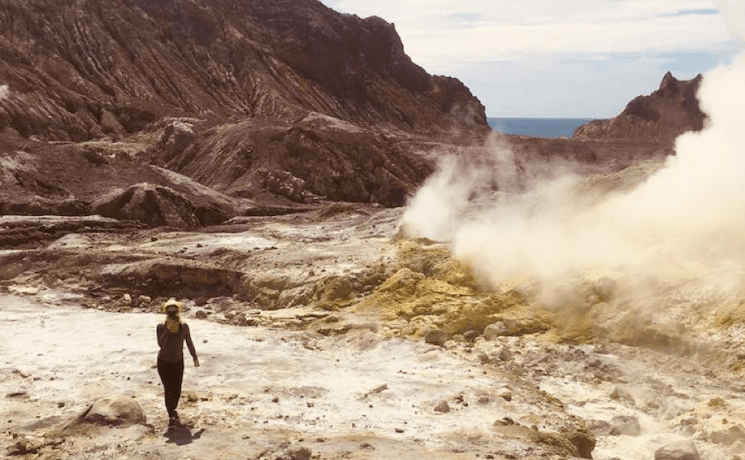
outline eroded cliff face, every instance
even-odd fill
[[[648,96],[638,96],[629,103],[621,114],[609,120],[596,120],[579,127],[574,134],[574,138],[581,139],[622,140],[638,139],[647,142],[660,142],[671,145],[676,137],[685,132],[693,130],[698,131],[703,128],[706,116],[700,109],[696,94],[703,77],[699,75],[692,80],[678,80],[669,71],[663,78],[659,88]]]
[[[483,105],[457,80],[431,76],[409,59],[394,26],[379,18],[338,14],[314,0],[276,1],[180,0],[32,0],[24,2],[1,0],[0,5],[0,85],[7,85],[8,96],[0,102],[0,128],[11,128],[26,137],[35,135],[45,139],[81,141],[104,136],[120,136],[135,132],[163,116],[189,115],[203,117],[263,117],[287,122],[299,120],[312,110],[368,127],[381,126],[419,132],[432,132],[447,129],[483,129],[487,124]]]
[[[223,193],[244,198],[260,199],[267,193],[293,202],[309,204],[323,200],[379,203],[388,206],[401,206],[432,171],[430,162],[418,155],[413,154],[393,138],[317,113],[312,113],[298,122],[290,124],[269,123],[255,119],[249,119],[233,125],[207,129],[184,149],[175,151],[173,156],[164,155],[165,167],[182,173]]]
[[[0,129],[8,145],[0,152],[10,166],[22,163],[19,151],[34,160],[26,164],[44,164],[42,157],[54,157],[57,173],[49,175],[36,166],[19,175],[16,167],[2,167],[8,193],[0,193],[0,208],[23,214],[57,213],[60,200],[72,201],[74,214],[93,213],[92,203],[106,195],[122,193],[131,186],[148,189],[146,182],[178,191],[183,180],[159,174],[156,182],[142,165],[155,164],[237,198],[278,205],[305,205],[326,199],[400,206],[433,169],[433,163],[405,145],[412,138],[451,142],[469,141],[489,131],[484,107],[458,79],[430,75],[410,60],[393,25],[378,17],[362,18],[332,11],[316,0],[195,0],[31,0],[27,2],[0,0]],[[64,153],[95,150],[95,175],[80,179],[73,154]],[[218,207],[227,218],[256,207],[251,203],[238,203],[226,194],[207,206]],[[49,141],[73,142],[77,147],[60,150]],[[118,171],[114,157],[129,161],[127,171]],[[185,200],[195,202],[205,195],[186,192]],[[54,193],[37,184],[57,184]]]

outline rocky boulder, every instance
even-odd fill
[[[81,422],[97,424],[97,425],[126,426],[146,423],[146,417],[141,407],[136,400],[122,395],[118,395],[101,399],[93,403],[85,413],[81,415],[80,420]]]
[[[137,221],[142,222],[152,227],[163,226],[170,226],[182,228],[193,228],[220,223],[228,218],[227,214],[217,204],[197,205],[183,195],[168,187],[145,183],[134,185],[124,190],[116,190],[92,204],[91,208],[93,213],[103,216],[123,220]]]
[[[609,421],[610,429],[610,435],[615,436],[623,435],[632,436],[638,436],[643,432],[639,421],[635,416],[619,415],[614,417]]]
[[[30,440],[24,436],[19,436],[11,445],[7,447],[6,452],[9,456],[23,456],[37,454],[41,447],[37,442]]]
[[[672,443],[664,446],[655,451],[655,455],[654,460],[700,460],[700,456],[695,444],[691,441],[679,441],[681,442]]]
[[[155,148],[160,151],[166,160],[172,158],[186,149],[196,138],[193,126],[199,120],[193,119],[165,118],[158,123],[164,125],[158,138]]]

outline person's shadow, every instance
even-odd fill
[[[189,444],[195,440],[200,438],[205,429],[203,428],[195,433],[192,433],[190,427],[180,424],[170,428],[163,434],[167,439],[166,443],[171,443],[180,446]]]

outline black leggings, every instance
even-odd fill
[[[164,387],[165,401],[166,408],[168,412],[169,417],[175,416],[181,393],[184,369],[184,361],[173,362],[169,362],[158,360],[157,363],[158,374]]]

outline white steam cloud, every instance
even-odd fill
[[[0,85],[0,100],[2,100],[9,96],[9,90],[8,85]]]
[[[722,15],[728,23],[731,29],[740,40],[745,44],[745,8],[740,0],[719,0],[718,2],[724,14]]]
[[[727,273],[741,277],[745,270],[745,143],[742,136],[745,122],[745,59],[745,53],[727,67],[717,68],[705,76],[698,94],[702,110],[710,117],[703,131],[686,133],[676,140],[676,157],[670,157],[662,168],[630,192],[597,193],[601,179],[566,176],[536,183],[518,184],[514,167],[510,146],[503,144],[487,146],[491,159],[473,166],[449,156],[412,201],[404,217],[405,229],[415,235],[450,242],[457,257],[468,262],[483,279],[496,287],[501,283],[523,277],[549,281],[609,272],[637,279],[656,277],[683,279],[706,277],[724,281],[721,275]],[[502,165],[502,173],[489,172],[488,168]],[[497,194],[487,192],[491,183],[496,183]]]

